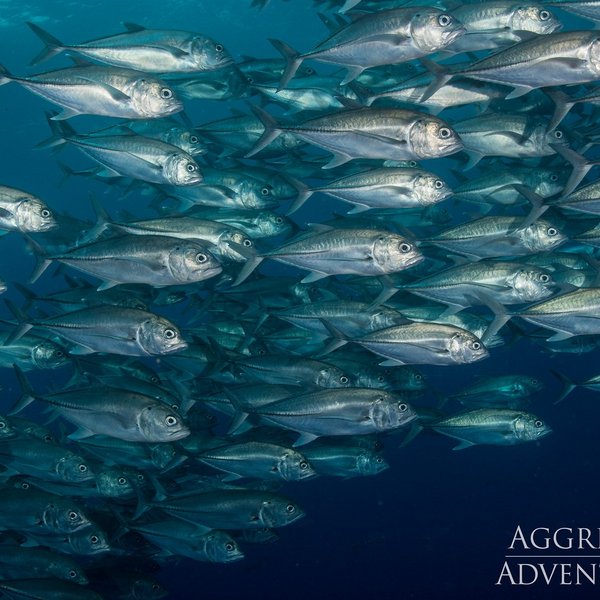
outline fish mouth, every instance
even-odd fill
[[[202,279],[208,279],[213,277],[217,275],[222,272],[222,268],[223,267],[219,266],[217,267],[213,267],[200,272],[202,275]]]
[[[168,354],[180,351],[188,348],[188,344],[186,341],[182,340],[180,341],[175,343],[171,345],[167,348],[164,351],[165,354]]]
[[[176,441],[184,438],[190,435],[191,431],[188,427],[184,426],[179,430],[174,432],[172,432],[169,436],[169,440]]]

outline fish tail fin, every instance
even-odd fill
[[[13,80],[12,76],[9,72],[4,65],[0,64],[0,86],[5,84],[8,83]]]
[[[245,156],[245,158],[250,158],[262,150],[278,137],[282,132],[281,128],[269,113],[256,106],[252,106],[252,111],[261,122],[265,129],[264,133],[262,135],[257,141],[253,148]]]
[[[333,339],[322,351],[317,354],[316,358],[320,358],[347,344],[351,340],[347,337],[338,329],[325,319],[319,319],[324,327],[325,327]]]
[[[290,80],[293,78],[304,59],[298,52],[288,45],[281,41],[273,38],[268,39],[278,52],[280,52],[286,61],[286,67],[278,85],[278,91],[286,87]]]
[[[558,144],[549,144],[559,155],[573,166],[573,170],[562,192],[562,198],[572,193],[579,184],[584,178],[588,172],[599,161],[593,161],[589,159],[568,147]]]
[[[418,61],[432,74],[434,78],[425,91],[420,99],[421,104],[427,100],[452,79],[453,75],[448,69],[426,58],[422,58]]]
[[[489,308],[494,315],[494,318],[486,330],[481,337],[481,341],[484,345],[511,319],[513,315],[507,312],[506,308],[495,299],[489,295],[482,292],[479,292],[474,294],[478,301]]]
[[[28,283],[35,283],[52,262],[52,261],[42,247],[34,240],[30,236],[25,236],[27,245],[31,249],[35,256],[36,260],[36,264],[33,272]]]
[[[37,25],[30,22],[26,22],[27,25],[38,38],[43,42],[45,46],[39,54],[34,57],[30,63],[31,66],[36,65],[49,59],[61,53],[65,48],[63,44],[59,40]]]
[[[422,432],[424,428],[421,424],[417,422],[413,422],[410,427],[410,428],[405,436],[399,446],[401,448],[407,445],[416,438],[417,435]]]
[[[18,340],[30,330],[33,326],[28,320],[28,316],[9,299],[4,299],[5,303],[7,307],[16,319],[18,323],[15,329],[6,339],[2,345],[7,346]]]
[[[35,395],[33,390],[23,371],[18,365],[13,363],[13,367],[21,388],[21,396],[13,406],[7,413],[9,416],[18,413],[35,400]]]
[[[287,174],[284,177],[298,192],[297,196],[286,214],[287,217],[300,209],[304,204],[314,193],[305,183]]]
[[[250,275],[260,264],[264,258],[263,256],[256,255],[248,259],[240,271],[233,285],[233,286],[237,286],[247,279]]]
[[[513,184],[513,187],[531,203],[532,207],[530,212],[522,223],[519,223],[519,228],[524,228],[529,226],[535,222],[550,206],[544,204],[544,198],[535,192],[529,187],[519,184]]]
[[[565,399],[578,385],[572,380],[562,373],[555,370],[551,369],[551,372],[560,380],[563,385],[563,388],[557,399],[553,403],[557,404]]]
[[[555,106],[554,112],[547,129],[548,132],[553,131],[562,121],[577,102],[577,100],[573,100],[569,95],[557,89],[552,90],[547,88],[542,91],[552,100]]]
[[[57,113],[53,113],[47,112],[46,115],[47,121],[52,133],[51,137],[39,143],[34,147],[37,149],[42,149],[53,148],[65,144],[68,137],[75,135],[74,129],[64,121],[53,120]]]

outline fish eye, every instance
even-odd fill
[[[283,223],[283,218],[281,217],[277,217],[275,220],[276,223],[279,224]]]
[[[398,409],[402,412],[404,412],[408,409],[408,405],[405,403],[399,403],[398,405]]]
[[[68,514],[69,519],[72,521],[76,520],[78,517],[78,513],[74,511],[70,511]]]
[[[446,139],[450,137],[451,135],[451,131],[450,129],[446,127],[442,127],[439,131],[439,136],[444,139]]]
[[[62,350],[58,350],[55,352],[55,356],[58,357],[63,357],[64,355],[63,351]]]
[[[547,235],[550,236],[554,236],[558,234],[558,230],[557,229],[553,227],[549,227],[547,230]]]
[[[558,130],[555,130],[554,132],[554,136],[556,139],[560,139],[564,136],[563,135],[562,131]]]
[[[197,170],[197,166],[195,164],[191,163],[187,163],[186,168],[186,170],[190,173],[191,173]]]
[[[224,49],[223,45],[220,44],[216,44],[215,47],[215,51],[219,53],[223,52]]]
[[[51,216],[51,214],[50,210],[46,209],[42,209],[41,214],[42,217],[47,218]]]
[[[449,25],[451,23],[452,19],[449,15],[443,14],[438,17],[438,22],[440,26],[445,27]]]
[[[198,253],[196,256],[196,261],[201,264],[207,262],[208,258],[206,254],[202,253]]]
[[[557,181],[558,179],[558,175],[554,174],[553,173],[550,177],[550,180],[553,181]]]
[[[439,180],[436,180],[434,184],[434,185],[436,189],[440,189],[442,188],[444,184],[443,181]]]
[[[176,337],[176,331],[172,329],[165,329],[164,333],[164,337],[168,339],[172,339]]]
[[[0,421],[0,429],[4,429],[6,427],[6,423],[2,421]]]
[[[76,571],[72,570],[70,570],[68,574],[70,578],[75,578],[77,575]]]
[[[539,16],[540,20],[545,21],[549,19],[550,19],[551,15],[549,11],[543,10],[542,9],[539,13]]]
[[[412,246],[409,244],[405,242],[404,242],[399,245],[399,248],[402,253],[407,253],[411,251],[412,250]]]
[[[160,586],[159,585],[155,583],[152,587],[153,591],[157,591],[160,590]]]
[[[414,376],[415,380],[417,381],[421,381],[423,378],[422,374],[418,373],[417,372]]]
[[[475,342],[472,343],[472,347],[474,350],[478,350],[481,349],[482,346],[480,342],[475,341]]]
[[[28,489],[30,488],[30,484],[26,482],[21,482],[20,485],[21,489]]]
[[[47,443],[50,443],[54,441],[52,436],[48,434],[47,434],[43,437],[43,441]]]
[[[305,461],[301,461],[299,464],[300,469],[304,470],[308,468],[308,463]]]
[[[534,422],[534,426],[537,428],[539,428],[543,427],[543,421],[542,421],[538,419]]]
[[[89,539],[92,544],[97,544],[99,541],[99,537],[95,535],[92,535]]]
[[[173,91],[168,88],[161,88],[160,93],[161,97],[164,99],[169,99],[173,97]]]
[[[383,383],[385,380],[386,379],[382,376],[378,376],[377,379],[378,382]]]
[[[225,549],[229,552],[233,551],[235,547],[233,543],[229,542],[225,544]]]
[[[290,504],[289,503],[286,507],[286,509],[287,513],[291,514],[295,512],[296,509],[294,505]]]
[[[339,381],[343,384],[347,384],[349,381],[349,380],[347,376],[343,375],[344,376],[341,376]]]
[[[78,466],[80,472],[83,473],[87,472],[88,468],[87,465],[83,464],[80,464],[79,467]]]
[[[252,246],[252,241],[248,239],[245,239],[243,243],[243,244],[245,247],[249,247]]]
[[[177,424],[177,420],[176,418],[172,416],[168,416],[165,420],[166,424],[171,427]]]
[[[305,71],[306,74],[309,75],[313,75],[315,72],[313,68],[312,67],[308,67]]]
[[[381,457],[377,457],[376,460],[377,463],[379,464],[383,463],[383,459]]]
[[[540,277],[540,281],[543,283],[546,283],[550,281],[550,276],[546,274],[542,274]]]
[[[120,485],[125,485],[127,483],[127,479],[124,477],[119,477],[118,480],[117,480]]]
[[[142,474],[138,474],[137,477],[138,481],[143,482],[145,479],[144,475]]]
[[[195,144],[199,142],[199,138],[197,136],[193,135],[189,138],[190,143]]]
[[[261,195],[266,196],[270,194],[270,191],[268,187],[263,187],[261,190]]]

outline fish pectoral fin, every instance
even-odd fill
[[[292,447],[296,447],[308,444],[318,438],[318,436],[314,434],[306,432],[302,432],[297,439],[293,444]]]
[[[569,332],[557,332],[546,340],[546,341],[551,342],[555,342],[562,341],[569,338],[574,337],[574,334],[573,334]]]
[[[318,281],[324,278],[330,276],[328,275],[330,274],[313,271],[308,275],[304,277],[301,281],[301,283],[314,283],[312,282]]]
[[[466,440],[462,440],[459,444],[452,448],[453,451],[462,450],[469,447],[476,445],[476,444]]]
[[[349,161],[352,160],[353,156],[339,152],[333,152],[333,158],[325,165],[323,165],[322,169],[329,169],[334,168],[340,165],[344,164]]]
[[[69,107],[63,107],[60,113],[58,113],[49,118],[50,120],[55,121],[65,120],[78,115],[82,114],[81,112]]]
[[[75,441],[87,438],[96,434],[92,431],[81,427],[74,432],[68,435],[67,438]]]
[[[94,79],[81,76],[80,79],[87,81],[96,85],[100,87],[109,94],[112,99],[119,102],[132,100],[130,96],[122,91],[108,84],[100,82]]]

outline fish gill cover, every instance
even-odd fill
[[[422,4],[389,1],[209,0],[192,3],[0,3],[0,113],[3,151],[0,182],[1,376],[3,402],[0,420],[0,592],[7,598],[271,598],[522,597],[590,597],[595,594],[598,556],[596,404],[600,301],[597,263],[599,196],[595,179],[600,41],[595,3],[572,0],[525,4],[502,1]]]

